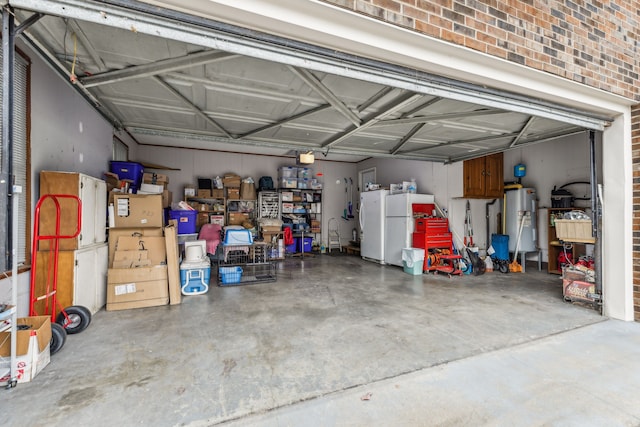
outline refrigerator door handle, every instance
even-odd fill
[[[361,231],[364,229],[363,218],[363,213],[365,206],[364,207],[364,202],[365,201],[361,200],[360,207],[358,214],[360,227]]]

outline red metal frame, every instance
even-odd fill
[[[59,255],[59,241],[62,239],[72,239],[77,237],[81,231],[81,218],[82,204],[80,199],[76,195],[56,194],[50,194],[40,197],[35,208],[33,237],[32,242],[32,259],[30,283],[30,316],[35,316],[39,315],[35,310],[35,303],[39,301],[46,300],[45,305],[45,315],[51,315],[51,322],[56,322],[56,313],[55,308],[58,303],[56,294],[57,294],[58,261]],[[38,243],[41,241],[48,241],[52,242],[53,246],[49,245],[49,260],[47,272],[46,290],[45,295],[35,296],[37,264]],[[70,235],[61,235],[60,230],[61,212],[59,199],[71,199],[76,201],[77,209],[77,227],[74,234]],[[40,211],[42,206],[47,200],[51,200],[54,204],[56,212],[55,219],[55,234],[51,235],[40,235]],[[61,306],[60,310],[64,315],[66,320],[65,325],[69,322],[68,316]]]

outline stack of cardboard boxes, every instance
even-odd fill
[[[162,195],[114,194],[113,228],[109,230],[109,266],[107,278],[107,310],[118,310],[180,303],[180,284],[176,228],[175,224],[163,228],[164,220]]]
[[[162,195],[162,207],[167,208],[171,206],[172,198],[172,193],[167,188],[169,181],[168,175],[145,172],[143,175],[143,181],[137,194],[158,194]]]

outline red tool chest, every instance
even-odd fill
[[[415,229],[412,235],[413,240],[411,245],[415,248],[420,248],[425,249],[425,255],[428,255],[430,249],[445,249],[449,251],[449,254],[453,254],[453,247],[452,234],[449,230],[448,219],[444,218],[415,218]],[[428,256],[425,256],[424,271],[431,269],[428,265]]]

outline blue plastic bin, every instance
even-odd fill
[[[197,211],[193,210],[170,210],[169,216],[171,220],[172,219],[177,220],[178,226],[178,234],[191,234],[196,233],[197,227]]]
[[[242,275],[243,271],[241,267],[237,266],[232,267],[220,267],[219,272],[221,283],[222,285],[229,284],[236,284],[241,282]]]
[[[289,245],[285,245],[285,249],[286,253],[296,253],[297,249],[297,239],[299,238],[294,238],[294,243]]]
[[[134,193],[136,193],[142,182],[144,171],[143,165],[139,163],[133,162],[111,161],[110,164],[110,171],[116,174],[120,180],[129,180],[133,181],[131,188]]]
[[[297,252],[311,252],[313,238],[309,237],[305,237],[304,239],[300,238],[296,238],[296,248]]]
[[[499,260],[509,260],[509,235],[497,234],[492,234],[491,241],[491,245],[495,251],[495,257]]]

